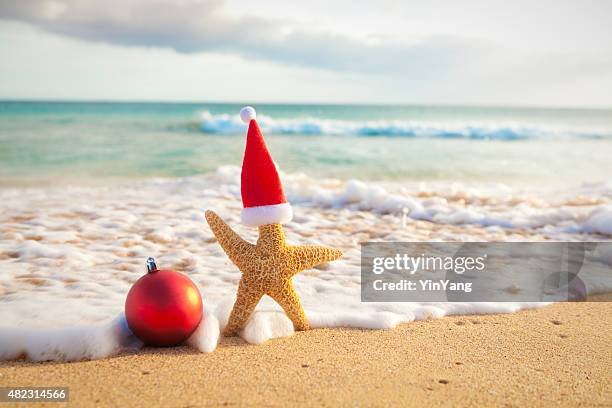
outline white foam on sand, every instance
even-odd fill
[[[102,358],[140,349],[144,344],[133,335],[128,326],[123,312],[112,321],[95,325],[91,325],[45,328],[38,328],[0,327],[0,360],[10,360],[24,357],[34,361],[73,361]],[[217,345],[220,333],[218,321],[215,316],[209,313],[205,313],[200,324],[194,333],[187,339],[186,343],[202,352],[213,352]]]
[[[70,360],[102,358],[141,346],[127,329],[122,314],[126,294],[133,283],[144,274],[144,260],[153,255],[161,267],[175,269],[188,275],[201,288],[205,314],[202,324],[186,343],[204,352],[213,351],[230,312],[240,273],[219,247],[204,220],[204,209],[214,209],[247,240],[256,241],[257,230],[240,225],[240,170],[236,167],[222,167],[215,173],[199,177],[165,180],[150,180],[124,186],[15,189],[0,189],[0,359],[10,359],[25,355],[32,360]],[[605,185],[587,185],[559,192],[523,191],[503,185],[418,184],[328,180],[314,180],[301,174],[283,175],[283,182],[295,213],[294,221],[286,226],[286,238],[290,244],[319,243],[341,248],[345,255],[338,261],[298,274],[293,280],[312,326],[387,329],[403,322],[459,314],[508,313],[544,303],[361,303],[360,298],[360,241],[599,241],[612,239],[611,221],[612,189]],[[241,335],[247,342],[257,343],[294,333],[291,323],[276,303],[265,297]],[[612,290],[612,282],[604,275],[584,278],[588,291]],[[603,260],[611,254],[600,254]]]
[[[34,361],[62,360],[69,361],[88,359],[95,359],[117,354],[122,351],[141,348],[141,342],[132,335],[128,328],[124,316],[122,315],[110,322],[96,325],[89,325],[60,328],[48,328],[44,329],[36,328],[0,327],[0,359],[14,359],[24,356]]]
[[[595,208],[584,223],[583,229],[588,232],[599,233],[603,234],[612,235],[612,206],[600,206]]]

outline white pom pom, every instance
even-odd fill
[[[256,112],[254,108],[250,106],[245,106],[247,107],[242,108],[240,112],[240,116],[242,121],[247,124],[248,124],[251,120],[256,118]]]

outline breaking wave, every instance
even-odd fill
[[[581,138],[598,139],[612,137],[612,130],[597,130],[587,131],[583,129],[571,129],[548,126],[508,123],[493,124],[489,123],[471,123],[449,122],[442,123],[399,120],[342,120],[311,117],[297,118],[276,118],[264,115],[258,115],[258,124],[266,133],[281,135],[335,135],[354,136],[421,137],[483,140],[517,140],[541,138]],[[214,115],[206,110],[201,117],[200,130],[207,134],[243,134],[247,126],[242,123],[237,115],[223,114]]]

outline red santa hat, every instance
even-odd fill
[[[281,224],[291,221],[293,214],[291,206],[286,199],[277,169],[268,150],[256,120],[256,113],[254,108],[247,106],[240,111],[240,116],[243,122],[249,124],[241,176],[241,192],[244,207],[241,214],[242,223],[248,226],[258,226],[268,224]]]

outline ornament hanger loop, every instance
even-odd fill
[[[150,273],[157,271],[157,266],[153,257],[149,257],[146,262],[147,272]]]

